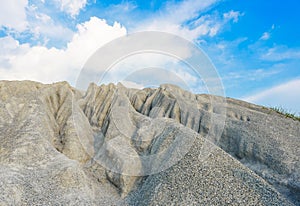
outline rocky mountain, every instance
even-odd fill
[[[300,205],[300,122],[283,116],[270,109],[237,100],[202,94],[193,94],[171,85],[163,85],[155,89],[148,88],[143,90],[129,89],[120,84],[116,85],[111,84],[98,86],[92,83],[86,91],[80,91],[73,88],[66,82],[44,84],[28,81],[0,81],[0,205]]]

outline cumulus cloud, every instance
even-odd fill
[[[275,107],[282,107],[292,112],[298,112],[299,116],[300,114],[300,95],[299,91],[300,85],[300,79],[296,79],[280,85],[274,87],[251,96],[243,98],[246,102],[247,101],[258,104],[263,105]]]
[[[86,6],[87,2],[87,0],[54,0],[57,1],[59,3],[60,7],[61,10],[69,14],[73,17],[74,17],[79,14],[80,10],[84,8]]]
[[[77,30],[75,33],[52,19],[50,14],[43,13],[47,10],[40,9],[31,3],[27,8],[30,21],[29,30],[40,43],[35,46],[31,46],[28,44],[23,44],[10,36],[1,39],[5,47],[11,47],[12,49],[4,51],[0,58],[0,75],[1,79],[16,79],[20,80],[27,79],[39,81],[46,83],[64,80],[66,80],[74,84],[76,77],[86,61],[94,51],[102,45],[110,41],[127,33],[126,29],[117,23],[111,26],[107,25],[106,21],[93,17],[87,22],[77,25]],[[164,14],[159,16],[153,15],[154,19],[151,17],[147,26],[150,30],[166,31],[172,33],[176,33],[191,40],[195,39],[200,35],[215,35],[219,28],[219,25],[215,25],[211,17],[207,15],[200,19],[192,30],[187,26],[183,26],[184,22],[197,16],[198,12],[206,9],[218,0],[213,0],[197,2],[188,0],[178,3],[167,3]],[[172,67],[174,75],[179,75],[191,84],[197,82],[193,76],[180,68],[175,68],[179,60],[167,60],[163,57],[154,58],[151,56],[140,56],[132,62],[130,58],[122,65],[122,72],[118,72],[113,75],[115,79],[134,68],[140,68],[144,65],[136,64],[136,62],[149,62],[148,66],[163,68]],[[52,0],[58,4],[61,10],[75,17],[85,5],[87,1]],[[59,40],[69,41],[63,49],[57,47],[49,48],[48,41]],[[181,58],[189,57],[189,51],[180,48],[176,50],[181,52]],[[175,15],[174,10],[180,13]],[[135,8],[126,6],[131,10]],[[167,47],[174,47],[174,45],[170,45]],[[159,24],[154,23],[158,20]],[[160,24],[161,27],[155,27]],[[166,76],[166,79],[171,76]]]
[[[31,46],[28,44],[22,44],[10,36],[2,38],[0,38],[0,44],[1,48],[5,48],[0,52],[0,78],[10,80],[23,80],[28,79],[48,83],[65,80],[74,83],[79,72],[90,55],[102,45],[116,38],[124,35],[127,33],[126,29],[116,22],[113,26],[107,24],[105,20],[94,17],[88,21],[81,24],[77,25],[77,31],[65,49],[50,48],[50,49],[44,46]]]
[[[3,1],[1,2],[0,11],[0,28],[3,27],[20,32],[25,31],[28,24],[26,17],[26,8],[28,4],[28,0],[10,0],[8,1]]]

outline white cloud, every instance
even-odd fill
[[[237,23],[239,17],[244,15],[237,11],[230,11],[227,13],[221,14],[217,12],[214,12],[210,14],[200,15],[200,14],[208,9],[215,4],[221,0],[211,0],[197,1],[191,0],[187,0],[176,3],[172,2],[167,4],[163,9],[142,21],[137,24],[135,30],[140,31],[161,31],[171,33],[182,37],[188,40],[193,41],[198,39],[204,36],[208,36],[212,37],[218,34],[222,28],[225,24],[232,20]]]
[[[238,71],[230,72],[227,74],[221,79],[231,81],[236,79],[240,81],[255,81],[264,79],[270,77],[279,73],[283,71],[277,68],[273,68],[271,69],[262,69],[250,70]]]
[[[104,44],[116,38],[126,34],[126,29],[117,23],[111,26],[106,23],[106,21],[93,17],[88,21],[77,26],[78,30],[74,35],[72,39],[68,44],[66,49],[47,48],[43,46],[35,46],[31,47],[27,44],[21,44],[16,40],[11,37],[0,38],[0,44],[1,48],[5,48],[0,52],[0,78],[10,80],[25,80],[25,79],[38,81],[48,83],[65,80],[66,80],[73,84],[80,70],[89,56],[97,49]]]
[[[103,79],[101,79],[101,83],[116,83],[120,81],[130,82],[132,83],[128,86],[136,88],[142,85],[145,87],[154,86],[158,86],[165,83],[174,84],[178,85],[188,90],[192,89],[198,93],[203,93],[204,89],[202,80],[200,75],[196,73],[193,69],[183,62],[178,59],[163,53],[149,52],[144,52],[140,53],[135,53],[132,55],[128,56],[124,59],[122,58],[113,65],[110,69],[105,71],[100,69],[102,68],[99,66],[103,60],[99,57],[95,59],[92,64],[88,64],[89,71],[103,77]],[[181,50],[187,50],[187,53],[181,53],[184,57],[188,55],[188,51],[185,47]],[[181,49],[174,49],[178,51]]]
[[[138,84],[134,82],[130,81],[122,81],[119,83],[124,84],[122,85],[128,88],[141,89],[145,88],[145,86],[141,84]]]
[[[243,14],[242,14],[238,11],[234,11],[232,10],[228,12],[223,14],[224,19],[229,20],[227,21],[233,20],[234,23],[237,23],[239,19],[239,17],[245,15]]]
[[[282,107],[293,112],[298,112],[299,116],[300,114],[300,95],[299,91],[300,85],[300,79],[296,79],[280,85],[274,87],[251,96],[243,98],[246,101],[262,105],[269,106],[278,107]]]
[[[26,8],[28,4],[28,0],[11,0],[7,1],[3,0],[2,2],[1,0],[0,13],[0,28],[3,26],[16,31],[21,32],[25,30],[26,30],[28,23],[26,19]]]
[[[65,12],[69,14],[73,17],[74,17],[79,14],[80,10],[82,9],[86,6],[87,2],[87,0],[54,0],[57,1],[60,5],[60,9]]]
[[[80,53],[81,59],[86,59],[101,46],[119,37],[123,36],[127,34],[126,28],[122,26],[119,23],[115,22],[112,26],[108,25],[106,21],[93,16],[89,21],[81,24],[77,25],[78,32],[74,35],[72,40],[67,46],[69,51],[74,53],[74,55]]]
[[[296,59],[300,59],[300,49],[298,48],[289,48],[285,46],[279,45],[280,46],[275,46],[271,48],[269,48],[265,51],[262,52],[261,59],[271,61],[278,61]]]
[[[32,38],[39,44],[47,45],[48,41],[68,42],[72,38],[73,32],[72,30],[66,27],[65,27],[58,22],[56,22],[48,15],[39,11],[39,10],[36,6],[32,5],[31,5],[29,6],[28,7],[28,13],[27,17],[30,19],[30,23],[28,26],[28,32],[32,34],[33,36]]]
[[[110,6],[109,9],[111,11],[115,14],[119,13],[130,12],[137,8],[137,6],[135,2],[130,1],[126,1],[119,4],[115,4]]]
[[[68,28],[64,26],[59,22],[53,20],[50,16],[45,13],[47,9],[40,5],[38,7],[35,1],[21,0],[12,0],[10,1],[2,1],[0,9],[0,30],[2,26],[3,27],[7,28],[7,33],[8,35],[12,34],[17,37],[26,36],[31,40],[36,41],[36,44],[47,44],[48,41],[61,42],[66,42],[71,39],[73,32]],[[68,5],[66,1],[62,0],[61,3],[66,6]],[[75,0],[70,3],[71,4],[78,5]]]
[[[207,35],[214,36],[219,29],[220,25],[215,21],[213,19],[214,17],[207,15],[200,18],[201,24],[199,22],[194,25],[194,28],[190,28],[189,25],[185,25],[187,21],[193,20],[198,17],[199,13],[200,13],[214,4],[220,0],[208,0],[202,1],[186,0],[181,2],[177,3],[172,2],[167,4],[165,8],[154,14],[151,17],[147,18],[143,21],[139,22],[135,29],[137,31],[161,31],[170,33],[178,35],[189,40],[195,40],[200,36]]]
[[[161,20],[165,19],[166,21],[178,24],[196,17],[200,14],[198,13],[206,9],[214,4],[220,0],[208,0],[200,1],[188,0],[184,0],[184,1],[177,3],[170,3],[166,5],[165,11],[163,11],[161,16]]]
[[[261,35],[260,40],[266,40],[270,39],[270,35],[271,36],[269,32],[264,32],[262,36]]]
[[[259,40],[264,40],[265,41],[270,39],[272,34],[272,31],[275,30],[275,25],[273,24],[269,30],[269,31],[263,33]]]

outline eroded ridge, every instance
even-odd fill
[[[193,94],[172,85],[162,85],[156,89],[149,88],[141,90],[129,89],[120,84],[101,85],[91,84],[86,92],[78,91],[65,82],[48,85],[28,81],[18,82],[0,81],[0,186],[1,190],[0,203],[17,205],[30,204],[113,205],[167,205],[171,204],[188,205],[221,205],[225,202],[234,205],[286,205],[299,204],[300,173],[299,162],[299,142],[300,126],[299,122],[276,115],[262,107],[237,100],[206,95]],[[214,138],[219,131],[214,120],[220,119],[226,114],[225,127],[219,138]],[[209,146],[210,155],[203,159],[203,146]],[[225,105],[226,113],[220,108]]]

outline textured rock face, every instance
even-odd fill
[[[224,99],[207,95],[195,95],[170,85],[163,85],[157,89],[136,90],[113,84],[98,86],[92,83],[86,92],[81,92],[71,87],[65,82],[48,85],[28,81],[18,82],[0,81],[0,205],[225,205],[300,205],[300,181],[300,123],[284,117],[262,107],[231,99]],[[220,105],[211,103],[214,97],[227,111],[222,110]],[[222,121],[226,122],[222,132]],[[203,152],[206,147],[208,153]]]

